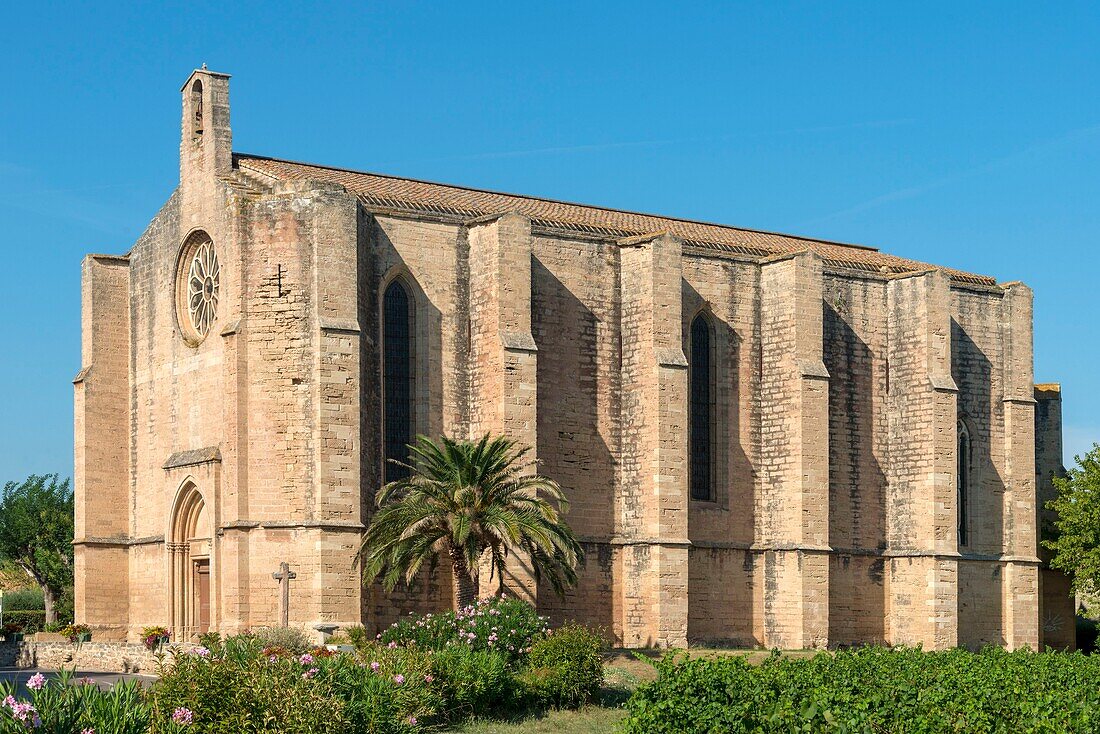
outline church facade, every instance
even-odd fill
[[[1065,578],[1043,567],[1037,538],[1042,502],[1062,465],[1058,386],[1032,383],[1032,291],[1026,286],[887,255],[876,249],[245,155],[231,149],[228,76],[202,69],[184,84],[179,186],[127,255],[89,255],[83,262],[82,368],[75,381],[76,611],[100,638],[135,638],[144,625],[167,624],[179,640],[212,628],[229,633],[281,622],[306,628],[386,625],[402,613],[447,608],[453,594],[446,568],[390,594],[361,584],[354,555],[388,464],[415,435],[470,437],[502,432],[532,447],[543,473],[561,483],[573,504],[567,519],[587,548],[579,585],[563,598],[536,586],[519,562],[507,584],[555,620],[574,619],[606,629],[627,647],[709,642],[794,649],[867,643],[1027,647],[1073,645],[1073,608]]]

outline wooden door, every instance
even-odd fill
[[[210,628],[210,560],[197,560],[194,567],[195,589],[195,618],[194,622],[196,633],[201,634],[208,632]]]

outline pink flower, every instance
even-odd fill
[[[312,678],[319,672],[319,668],[314,667],[309,669],[306,673],[303,673],[302,677],[307,680]]]
[[[44,687],[46,680],[45,676],[40,673],[35,673],[28,681],[26,685],[29,689],[37,691]]]
[[[171,717],[173,722],[182,725],[190,725],[193,720],[193,712],[189,709],[184,707],[180,707],[175,709]]]
[[[416,725],[418,723],[417,720],[415,716],[410,716],[408,720],[408,723],[412,725]]]
[[[391,641],[388,645],[387,647],[390,649],[395,649],[397,648],[397,644],[395,641]]]
[[[95,732],[94,728],[84,728],[86,729],[82,729],[81,734],[95,734]]]
[[[210,658],[211,652],[208,648],[199,646],[193,649],[191,653],[201,658]]]
[[[397,674],[394,678],[394,682],[398,685],[402,685],[405,681],[405,677],[401,674]]]
[[[41,725],[41,721],[35,707],[30,703],[22,703],[16,702],[10,706],[12,715],[16,719],[23,722],[30,722],[36,728]]]
[[[9,695],[3,700],[3,705],[10,708],[15,706],[17,702],[13,696]]]
[[[429,683],[433,682],[434,678],[431,674],[429,674],[425,676],[425,682]]]
[[[370,667],[373,672],[377,672],[380,668],[380,664],[379,663],[375,661],[370,663]]]
[[[302,655],[299,659],[300,664],[305,665],[313,664],[314,660],[313,656],[307,653]]]

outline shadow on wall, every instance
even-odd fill
[[[362,523],[368,524],[373,513],[375,492],[382,484],[382,366],[381,307],[383,290],[399,273],[414,302],[414,344],[413,348],[415,412],[413,432],[437,437],[443,432],[443,370],[439,367],[443,344],[444,317],[417,280],[415,268],[403,259],[388,235],[369,213],[361,210],[359,218],[358,247],[358,318],[360,330],[360,458]],[[392,593],[386,593],[378,582],[362,589],[364,623],[370,630],[381,629],[408,612],[427,613],[451,608],[452,584],[449,568],[443,563],[437,570],[422,570],[410,588],[401,583]],[[457,335],[466,335],[465,309],[456,308],[446,328]]]
[[[958,639],[960,646],[976,648],[986,644],[1004,645],[1003,624],[1003,591],[1004,575],[1002,565],[988,561],[966,560],[967,555],[1002,555],[1004,544],[1004,506],[1005,486],[992,457],[993,425],[1003,425],[1002,405],[995,401],[992,362],[956,319],[951,319],[952,375],[958,388],[958,414],[970,436],[969,467],[959,467],[969,478],[966,536],[967,543],[959,549],[964,558],[959,562],[958,581]]]
[[[829,603],[829,639],[832,644],[843,645],[886,641],[886,586],[883,558],[874,555],[886,549],[886,475],[875,454],[875,396],[885,399],[884,369],[877,369],[873,350],[848,322],[843,311],[826,302],[823,317],[824,362],[829,374],[829,545],[837,550],[830,563]]]
[[[681,283],[683,351],[690,363],[692,359],[691,328],[695,318],[704,311],[711,329],[712,379],[711,385],[712,481],[713,502],[689,500],[688,537],[694,545],[689,551],[688,604],[688,637],[690,641],[746,646],[758,644],[754,636],[753,582],[754,566],[753,552],[746,549],[754,542],[757,509],[754,500],[754,475],[752,462],[745,452],[741,426],[742,367],[745,354],[743,339],[729,322],[707,308],[707,300],[684,278]],[[692,400],[690,378],[687,399]]]
[[[547,584],[539,588],[539,609],[557,623],[570,618],[594,626],[612,629],[614,608],[612,547],[607,543],[616,530],[615,493],[618,486],[614,456],[601,433],[599,400],[617,396],[617,384],[602,384],[614,378],[614,370],[600,369],[600,362],[618,364],[619,355],[608,350],[611,325],[601,324],[597,316],[538,257],[532,256],[532,332],[537,348],[537,452],[540,472],[560,483],[572,505],[566,520],[579,538],[602,541],[583,543],[587,557],[577,587],[560,599]]]

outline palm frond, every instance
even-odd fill
[[[536,582],[545,579],[560,595],[577,580],[575,568],[583,558],[583,549],[562,517],[570,507],[563,489],[554,480],[538,475],[536,461],[529,459],[530,449],[506,437],[485,435],[475,441],[459,441],[444,436],[437,442],[419,435],[405,463],[395,462],[408,469],[408,476],[382,486],[375,496],[376,511],[359,550],[365,582],[380,580],[388,590],[401,581],[411,583],[427,562],[433,568],[441,555],[463,564],[474,580],[482,558],[488,562],[490,576],[503,580],[509,558],[518,551],[529,557]]]

